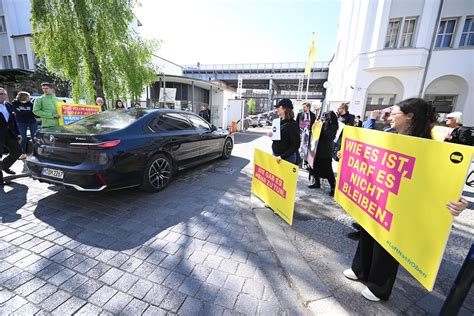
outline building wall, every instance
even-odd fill
[[[418,97],[421,89],[423,97],[428,87],[427,95],[432,93],[457,95],[453,110],[464,112],[465,125],[474,125],[474,95],[473,90],[474,46],[459,48],[462,30],[466,17],[474,16],[474,5],[472,0],[445,0],[441,18],[457,18],[452,48],[434,48],[427,70],[425,83],[422,90],[421,88],[439,6],[439,0],[343,0],[338,30],[336,51],[328,76],[327,102],[331,109],[335,109],[340,102],[351,101],[350,112],[361,115],[366,113],[368,96],[396,94],[395,102],[411,97]],[[411,48],[400,48],[401,32],[403,28],[404,18],[418,17]],[[390,18],[402,18],[398,38],[397,48],[384,48]]]
[[[0,16],[4,16],[7,32],[5,33],[0,33],[0,41],[2,44],[0,47],[0,68],[5,70],[6,66],[3,62],[3,56],[11,56],[12,62],[12,68],[20,68],[18,61],[18,54],[27,54],[29,69],[34,69],[34,54],[31,48],[30,36],[31,32],[31,8],[29,0],[0,0]],[[21,37],[16,37],[12,38],[12,36],[19,36]],[[20,36],[21,35],[28,35],[26,36]]]

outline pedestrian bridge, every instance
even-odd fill
[[[206,64],[188,65],[183,67],[183,76],[208,81],[221,81],[236,89],[241,96],[245,98],[250,97],[264,97],[269,99],[269,103],[272,104],[278,99],[284,97],[300,99],[306,95],[306,89],[307,79],[304,75],[304,71],[306,66],[306,62],[291,62],[287,63],[262,63],[240,64]],[[314,62],[311,74],[309,78],[308,99],[323,99],[325,95],[325,90],[322,84],[327,80],[329,67],[329,62]],[[262,95],[262,91],[267,92]]]

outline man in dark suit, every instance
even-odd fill
[[[7,183],[3,179],[3,172],[10,174],[16,174],[10,168],[13,164],[20,156],[22,152],[19,142],[19,135],[20,135],[12,105],[6,101],[7,95],[6,90],[0,87],[0,170],[0,187]],[[6,146],[10,154],[5,159],[1,160]]]

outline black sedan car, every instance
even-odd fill
[[[85,118],[69,125],[46,128],[38,131],[35,138],[34,153],[27,161],[32,177],[44,182],[72,187],[80,191],[99,191],[139,186],[147,191],[154,192],[160,191],[168,185],[176,171],[218,158],[228,159],[231,155],[233,147],[233,136],[226,130],[219,130],[195,114],[183,111],[159,109],[132,109],[106,111]]]

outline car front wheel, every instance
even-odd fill
[[[231,156],[233,148],[233,143],[231,139],[229,137],[225,142],[224,144],[222,158],[225,159],[229,159]]]
[[[141,188],[146,191],[151,192],[157,192],[163,190],[170,182],[172,178],[173,170],[173,165],[171,159],[167,156],[163,154],[156,154],[148,162],[144,171]]]

